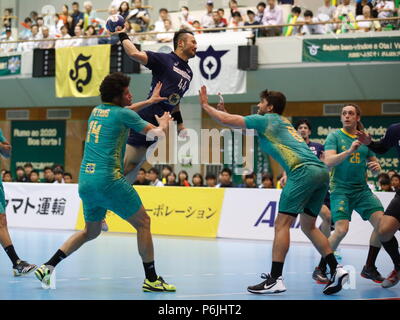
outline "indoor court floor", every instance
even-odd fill
[[[322,295],[323,286],[315,283],[310,276],[320,257],[309,243],[293,243],[289,251],[284,270],[284,282],[288,291],[277,295],[255,295],[247,292],[246,287],[261,282],[260,274],[269,272],[271,264],[271,241],[264,241],[154,236],[156,270],[166,281],[177,285],[177,293],[145,293],[140,290],[144,277],[142,263],[137,251],[136,234],[102,233],[97,239],[88,243],[57,266],[56,281],[56,290],[43,290],[38,280],[31,274],[25,277],[13,278],[11,264],[3,249],[0,254],[0,300],[165,300],[320,300],[391,299],[400,297],[400,284],[390,289],[384,289],[378,284],[363,278],[359,274],[365,262],[368,246],[341,246],[342,263],[351,273],[351,283],[338,294],[331,296]],[[10,228],[10,232],[17,252],[21,258],[39,266],[49,258],[74,231],[62,231]],[[377,266],[382,275],[386,276],[392,271],[392,262],[383,248],[378,257]]]

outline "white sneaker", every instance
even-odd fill
[[[249,286],[247,289],[249,292],[257,294],[272,294],[284,292],[286,291],[286,288],[283,282],[283,280],[282,276],[276,279],[272,278],[270,274],[265,274],[263,273],[260,278],[267,279],[259,284],[253,286]]]
[[[400,271],[393,270],[390,274],[382,283],[382,287],[385,288],[389,288],[395,286],[400,280]]]
[[[342,288],[342,285],[347,282],[348,282],[349,278],[349,275],[347,271],[340,265],[338,265],[335,272],[332,276],[329,282],[326,286],[323,291],[324,294],[329,295],[339,292]]]

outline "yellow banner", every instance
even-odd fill
[[[224,195],[224,188],[218,188],[163,187],[156,187],[136,186],[135,188],[139,194],[146,210],[151,219],[151,230],[152,234],[185,236],[216,237],[218,228]],[[106,221],[109,227],[109,232],[134,232],[135,230],[128,223],[112,212],[108,211],[106,217]],[[82,204],[81,206],[76,229],[82,230],[85,224],[83,214]]]
[[[56,49],[56,96],[60,98],[65,97],[90,97],[99,95],[99,88],[101,81],[110,73],[110,59],[111,45],[104,45],[84,47],[78,47],[60,48]]]

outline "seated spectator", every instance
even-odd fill
[[[178,185],[181,186],[189,187],[191,186],[189,182],[188,181],[188,173],[186,171],[182,170],[178,173]]]
[[[166,183],[163,185],[168,186],[176,186],[180,185],[176,182],[176,174],[173,172],[171,172],[171,174],[170,172],[166,178]]]
[[[84,9],[85,11],[83,15],[83,30],[87,30],[87,28],[91,25],[95,27],[96,27],[97,23],[97,17],[96,12],[93,7],[93,3],[90,1],[85,1],[83,4]]]
[[[192,31],[194,29],[192,25],[195,20],[193,16],[191,16],[189,12],[189,8],[187,6],[183,6],[182,5],[180,14],[178,17],[180,25],[180,29],[184,29]]]
[[[38,48],[43,49],[49,49],[54,48],[55,44],[55,42],[51,36],[50,35],[49,29],[47,26],[43,26],[42,29],[42,41],[39,42]]]
[[[62,21],[59,17],[61,16],[59,14],[55,14],[53,22],[55,22],[49,27],[50,35],[53,37],[59,37],[61,34],[61,28],[64,24],[63,19]]]
[[[241,15],[239,11],[237,11],[232,14],[232,18],[230,24],[227,26],[230,28],[244,26],[244,23]],[[234,29],[230,30],[226,30],[231,32],[234,31],[241,31],[241,29]]]
[[[282,25],[283,23],[283,12],[281,8],[277,5],[276,0],[267,0],[268,5],[264,11],[264,13],[262,23],[263,25],[267,26]],[[267,36],[280,36],[282,32],[282,28],[280,27],[274,27],[270,28],[265,28],[263,33]]]
[[[86,30],[84,35],[92,38],[87,38],[83,40],[85,40],[84,43],[85,46],[94,46],[98,45],[98,38],[96,37],[91,37],[96,35],[96,31],[94,26],[93,25],[89,25]]]
[[[11,26],[12,18],[12,8],[5,8],[4,11],[2,19],[3,25],[4,28],[13,27]]]
[[[306,10],[304,13],[304,20],[305,24],[301,27],[300,32],[300,33],[304,35],[317,34],[325,34],[325,29],[324,25],[320,24],[309,24],[319,22],[318,19],[313,17],[313,12],[310,10]]]
[[[391,0],[378,0],[374,8],[377,12],[378,14],[378,18],[389,18],[394,16],[395,10],[395,6],[393,1]],[[388,20],[386,21],[381,21],[381,26],[386,27],[395,22],[393,21]]]
[[[212,27],[214,24],[212,17],[212,13],[213,11],[214,5],[212,0],[208,0],[206,4],[206,11],[205,15],[203,15],[200,22],[203,29],[204,28],[212,28]]]
[[[318,12],[317,10],[318,15],[322,14],[327,16],[330,18],[328,19],[333,19],[336,11],[336,7],[332,5],[332,4],[331,0],[324,0],[324,5],[318,8]]]
[[[229,168],[225,168],[221,170],[220,175],[220,181],[218,185],[216,187],[224,188],[233,187],[234,187],[232,180],[232,172]]]
[[[193,23],[193,25],[192,25],[194,30],[201,30],[202,28],[200,22],[197,20],[196,19]],[[195,34],[200,34],[204,32],[201,31],[194,31]]]
[[[23,168],[24,167],[18,166],[16,169],[16,182],[27,182],[27,178],[25,174],[25,172]]]
[[[81,30],[83,28],[84,20],[84,15],[79,9],[79,3],[77,2],[73,2],[72,5],[72,12],[71,16],[72,20],[71,28],[70,28],[73,33],[72,32],[71,36],[76,36],[75,32],[76,30],[76,26],[79,26]]]
[[[388,192],[392,192],[395,190],[392,187],[390,179],[388,175],[386,174],[387,175],[383,177],[379,179],[378,178],[379,189],[376,191]]]
[[[215,175],[210,173],[209,172],[206,176],[206,186],[209,187],[215,188],[217,185],[217,179]]]
[[[224,28],[228,26],[223,22],[219,13],[217,12],[219,11],[214,11],[212,12],[213,26],[212,24],[211,28]],[[225,30],[216,30],[214,31],[209,31],[212,32],[222,32]]]
[[[164,186],[164,184],[158,179],[159,173],[159,171],[154,167],[152,167],[149,171],[149,177],[150,185],[153,186]]]
[[[343,23],[337,25],[336,27],[337,31],[335,32],[340,33],[344,33],[355,29],[354,22],[355,24],[355,7],[352,3],[351,5],[351,0],[343,0],[343,3],[338,6],[335,13],[334,18],[335,22],[341,22]]]
[[[295,24],[303,21],[303,20],[300,16],[301,12],[301,8],[296,6],[291,9],[291,13],[288,16],[287,24]],[[283,35],[286,36],[290,36],[298,34],[301,27],[297,26],[285,26],[283,30]]]
[[[387,173],[390,179],[391,179],[392,176],[398,173],[394,170],[389,170]]]
[[[228,21],[229,21],[228,25],[233,23],[233,16],[235,12],[239,12],[242,17],[245,15],[245,11],[244,13],[240,8],[239,10],[238,2],[235,0],[230,0],[229,2],[229,6],[230,12],[229,10],[230,15]]]
[[[31,18],[27,17],[24,19],[24,23],[21,23],[23,27],[23,29],[19,34],[19,40],[28,40],[31,35],[32,35],[31,28],[33,23],[32,22]]]
[[[143,8],[142,1],[143,0],[134,0],[134,9],[130,11],[130,12],[127,18],[128,21],[131,25],[132,29],[136,32],[142,32],[147,31],[147,30],[150,20],[149,14],[147,9]]]
[[[224,16],[225,14],[225,10],[223,8],[219,8],[217,11],[219,14],[221,18],[221,20],[226,26],[228,25],[228,21],[227,20]]]
[[[145,169],[141,168],[140,169],[138,172],[136,179],[133,184],[134,185],[149,185],[150,183],[148,179],[146,179],[146,175],[147,173]]]
[[[199,173],[197,173],[193,175],[192,180],[192,186],[195,187],[204,187],[204,181],[203,176]]]
[[[61,48],[68,47],[72,46],[72,41],[70,40],[57,40],[55,43],[55,48]],[[67,26],[62,26],[60,30],[61,31],[61,35],[59,39],[71,39],[71,36],[69,35]]]
[[[0,53],[9,53],[17,50],[17,43],[0,43]],[[12,34],[11,27],[6,27],[5,31],[5,35],[0,37],[0,41],[14,41],[14,39],[12,36]]]
[[[266,8],[266,3],[264,2],[259,2],[257,5],[257,13],[256,11],[255,21],[256,21],[260,24],[262,24],[263,16],[264,16],[264,12]]]
[[[31,163],[26,163],[24,166],[24,170],[26,178],[27,176],[27,181],[29,181],[30,174],[33,170],[33,165]]]
[[[246,26],[251,26],[260,25],[260,23],[254,18],[256,17],[254,12],[252,10],[248,10],[247,13],[247,21],[243,24]],[[254,29],[245,29],[253,32],[254,37],[259,36],[260,30],[261,29],[256,29],[252,28]]]
[[[400,188],[400,175],[396,174],[394,174],[390,179],[392,188],[393,188],[396,193]]]
[[[256,177],[254,173],[252,172],[250,172],[246,174],[244,180],[244,185],[243,183],[242,188],[258,188],[257,184],[256,183]]]
[[[259,188],[274,188],[273,178],[271,174],[269,173],[264,173],[262,176],[262,182]]]
[[[118,14],[121,15],[126,21],[126,19],[128,16],[130,11],[130,7],[129,2],[125,1],[122,1],[120,5],[118,10]]]
[[[164,21],[167,19],[170,19],[168,9],[164,8],[160,8],[159,11],[159,18],[154,24],[154,31],[156,32],[160,32],[165,31]]]
[[[44,26],[44,21],[43,17],[39,16],[36,21],[37,27],[38,25],[39,33],[42,37],[42,33],[43,35],[42,29],[45,25]]]
[[[54,177],[55,181],[52,183],[59,183],[57,184],[65,183],[64,180],[63,175],[64,177],[64,171],[60,168],[56,168],[52,171],[54,172]]]
[[[366,5],[370,7],[372,13],[373,10],[373,7],[372,0],[361,0],[356,2],[356,16],[363,15],[363,7]],[[371,17],[372,15],[371,13]]]
[[[3,176],[2,179],[3,182],[13,182],[12,175],[10,171],[5,171]]]
[[[72,175],[71,173],[65,172],[63,178],[65,183],[72,183]]]
[[[37,25],[32,25],[31,30],[31,35],[28,40],[30,40],[30,41],[22,43],[22,50],[25,51],[31,51],[36,48],[38,47],[39,43],[38,41],[34,41],[41,39],[41,35],[39,34],[39,30]]]
[[[170,19],[166,19],[165,21],[164,19],[164,28],[163,32],[170,32],[168,33],[160,33],[156,35],[156,37],[157,41],[163,43],[172,42],[172,41],[174,37],[174,32],[175,32],[172,26],[172,23]]]
[[[28,178],[29,176],[29,181],[26,182],[37,183],[39,183],[40,182],[39,173],[37,170],[32,170],[29,175]]]
[[[62,6],[61,13],[59,16],[59,19],[62,20],[64,25],[66,25],[68,21],[69,12],[69,8],[68,5],[65,4]]]
[[[31,19],[33,24],[36,24],[37,22],[37,20],[39,16],[37,12],[35,11],[31,11],[29,16]]]
[[[374,31],[379,31],[381,30],[381,26],[379,22],[380,21],[358,21],[357,24],[357,31],[363,32]],[[356,20],[361,20],[370,19],[372,18],[371,14],[371,10],[370,6],[366,5],[363,8],[363,14],[356,17]]]
[[[172,167],[168,165],[165,165],[162,170],[161,175],[162,175],[161,180],[161,182],[165,185],[167,182],[167,176],[171,173],[173,172]]]
[[[45,167],[44,170],[44,181],[42,182],[49,183],[54,183],[55,179],[54,178],[54,173],[52,168],[50,167]]]
[[[77,25],[78,26],[75,26],[74,32],[75,36],[70,40],[71,46],[74,47],[82,46],[85,44],[85,40],[86,39],[82,38],[82,31],[81,27]]]

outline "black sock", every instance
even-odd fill
[[[394,264],[395,268],[396,271],[400,271],[400,258],[399,247],[398,242],[395,236],[392,236],[394,237],[390,240],[386,242],[382,243],[382,244],[384,248],[391,258]]]
[[[329,266],[330,270],[330,273],[333,275],[335,273],[337,265],[338,265],[337,261],[333,253],[332,253],[330,254],[329,254],[324,258],[326,262]]]
[[[319,264],[318,267],[321,271],[326,272],[327,266],[327,264],[324,258],[322,256]]]
[[[145,263],[143,263],[146,278],[151,282],[152,282],[156,281],[158,277],[157,276],[155,269],[154,260],[153,262]]]
[[[55,267],[62,260],[67,257],[65,253],[59,249],[48,262],[45,263],[45,265],[49,265]]]
[[[279,278],[282,274],[284,263],[282,262],[274,262],[273,260],[272,264],[271,273],[271,277],[275,279]]]
[[[11,245],[5,248],[4,249],[12,262],[13,266],[14,267],[17,263],[18,260],[20,260],[13,246],[14,245]]]
[[[369,249],[368,255],[366,263],[367,268],[368,267],[375,267],[375,263],[380,249],[379,247],[370,246]]]

